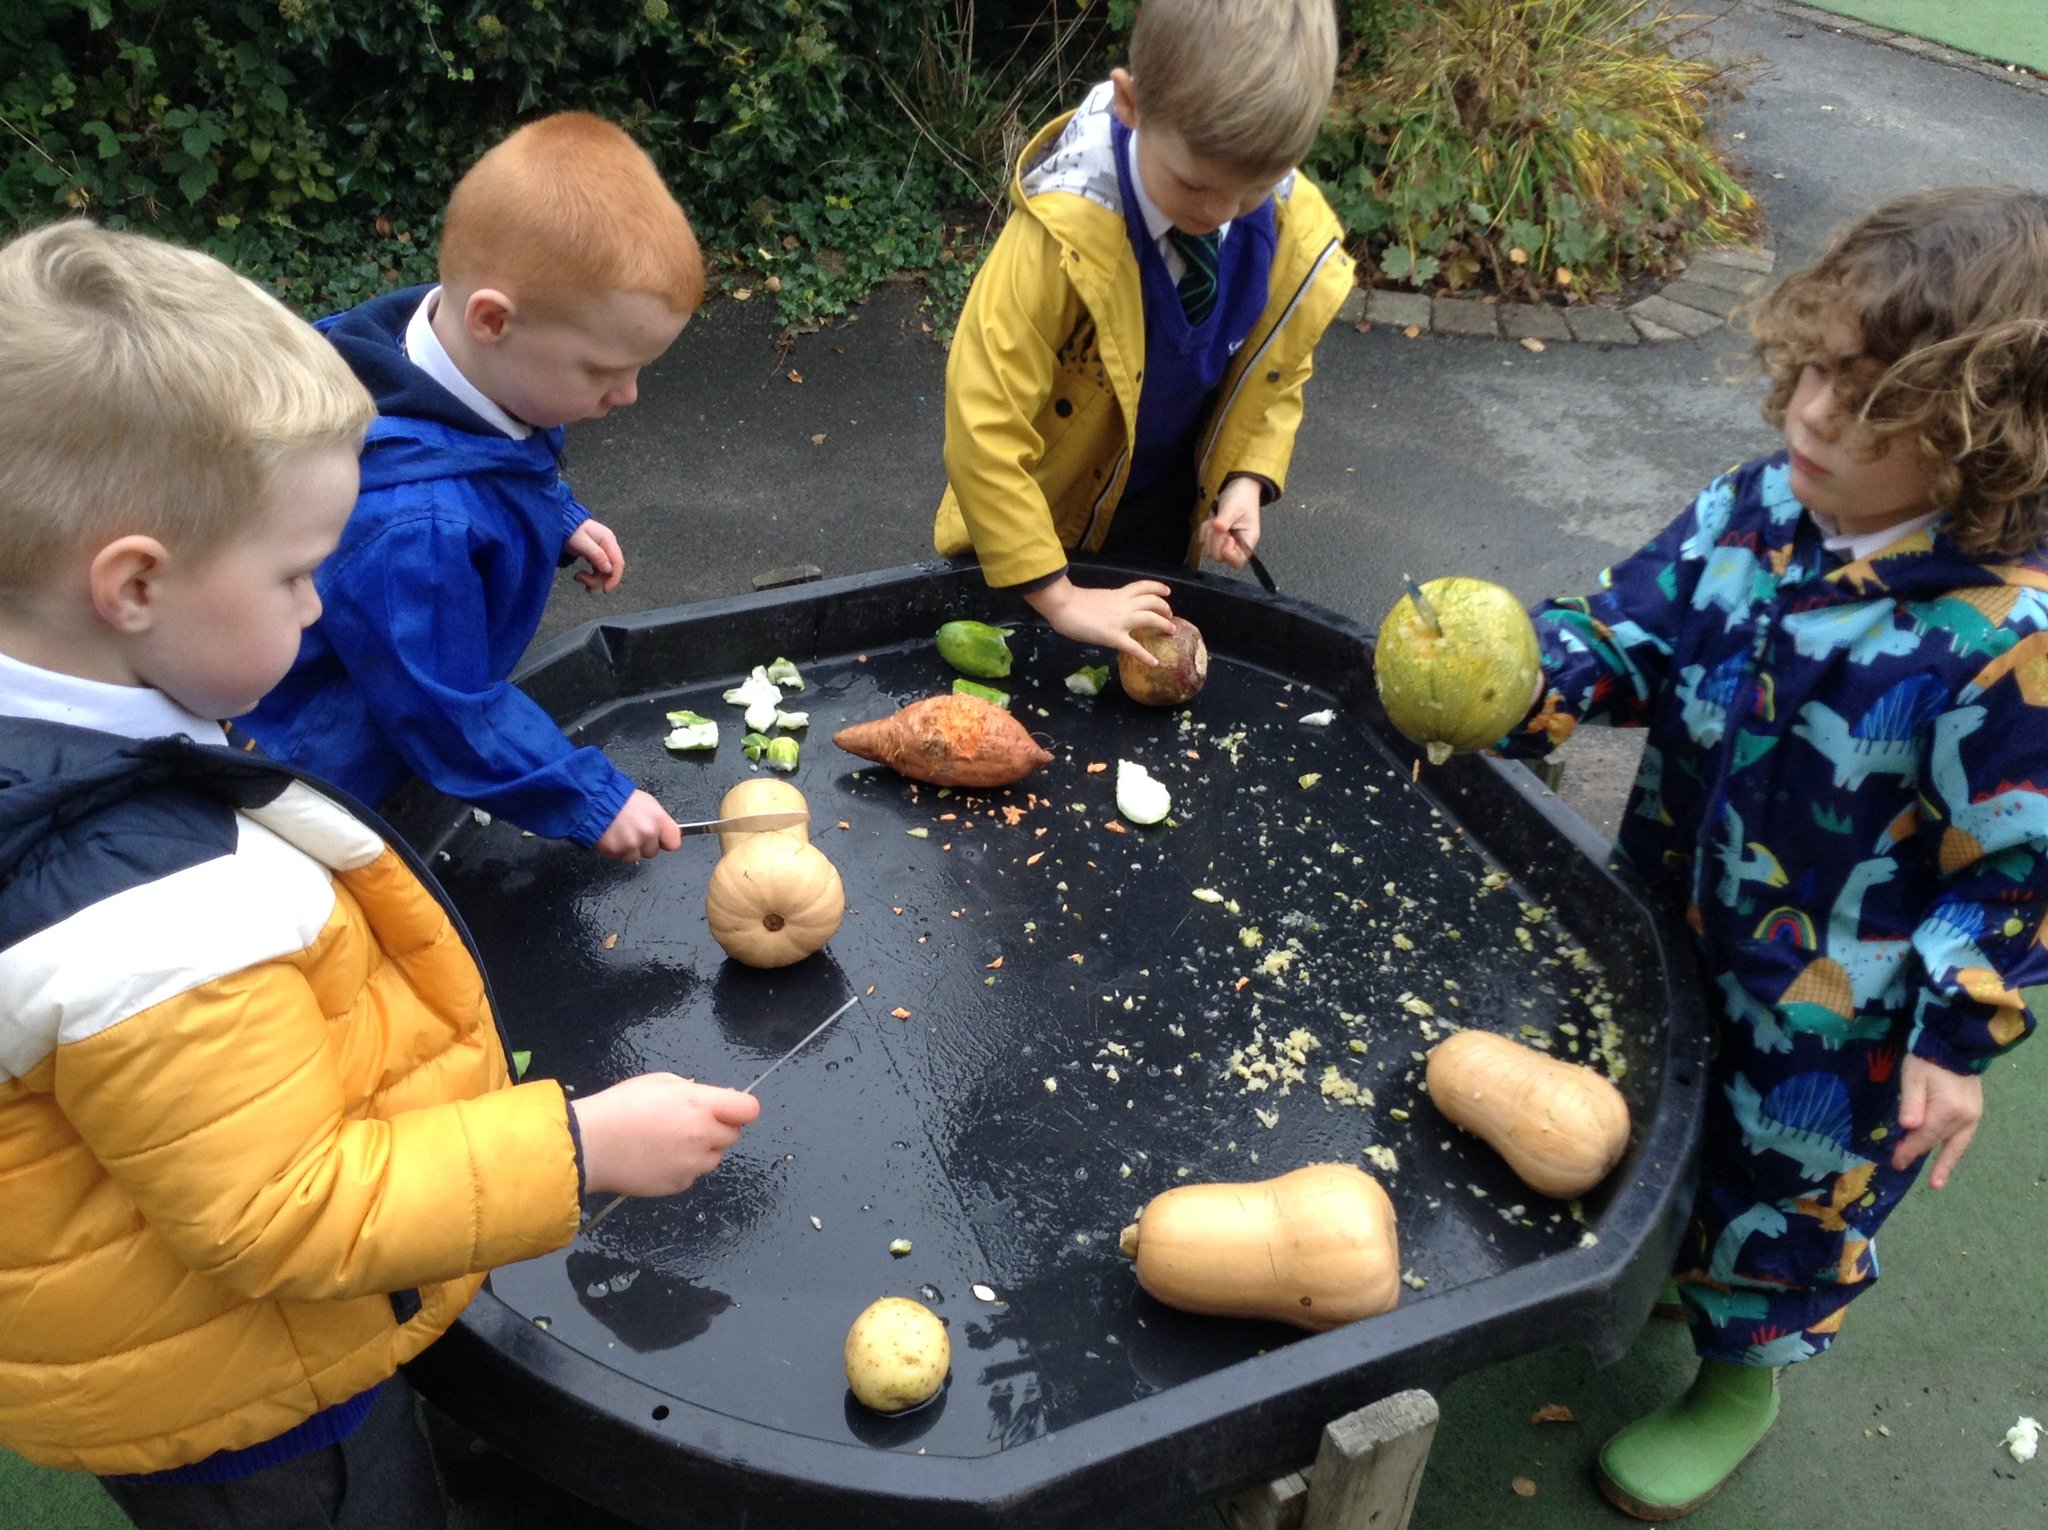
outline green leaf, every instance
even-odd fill
[[[514,1050],[511,1054],[512,1071],[515,1081],[523,1079],[530,1065],[532,1054],[530,1050]]]
[[[183,171],[179,176],[178,184],[189,205],[195,205],[204,198],[213,183],[214,174],[210,167],[196,166]]]

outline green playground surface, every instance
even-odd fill
[[[1891,30],[1931,40],[1993,61],[2017,63],[2036,70],[2048,71],[2048,0],[1891,0],[1808,0],[1815,8]]]

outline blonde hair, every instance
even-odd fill
[[[1144,0],[1133,28],[1129,68],[1142,122],[1170,129],[1196,154],[1254,175],[1280,175],[1300,162],[1311,146],[1327,112],[1333,88],[1337,50],[1337,26],[1332,0]]]
[[[29,590],[49,579],[53,564],[126,534],[144,533],[200,558],[256,523],[280,466],[301,453],[329,446],[356,451],[374,414],[374,402],[330,344],[272,297],[210,256],[76,219],[47,226],[0,247],[0,592]]]
[[[1910,435],[1930,471],[1935,502],[1944,512],[1943,531],[1976,557],[2022,556],[2048,543],[2048,196],[2010,188],[1976,187],[1927,191],[1888,204],[1840,233],[1816,265],[1789,278],[1759,306],[1751,320],[1757,356],[1772,385],[1763,413],[1780,429],[1802,369],[1810,360],[1838,363],[1823,339],[1832,321],[1846,321],[1859,335],[1858,365],[1836,372],[1837,396],[1878,436]]]
[[[462,294],[489,286],[503,291],[517,303],[554,318],[572,313],[585,301],[617,292],[653,294],[678,314],[692,314],[702,300],[704,280],[700,249],[686,217],[648,155],[621,128],[588,113],[564,112],[524,125],[484,154],[455,185],[446,211],[438,255],[441,281]]]

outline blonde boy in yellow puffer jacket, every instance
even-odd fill
[[[359,811],[287,768],[231,746],[218,720],[245,712],[286,670],[320,605],[310,577],[348,517],[371,400],[327,342],[217,261],[154,241],[69,222],[0,248],[0,973],[0,1445],[43,1464],[95,1473],[137,1525],[300,1524],[282,1505],[342,1485],[333,1525],[439,1525],[441,1502],[397,1369],[450,1327],[491,1267],[565,1245],[586,1192],[675,1193],[712,1168],[759,1109],[752,1097],[649,1074],[571,1103],[553,1080],[513,1085],[482,972],[422,867]]]

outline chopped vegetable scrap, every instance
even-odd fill
[[[1007,646],[1006,634],[1002,629],[979,621],[957,620],[945,623],[938,629],[936,640],[941,657],[964,674],[982,679],[1008,677],[1014,659]]]
[[[1067,689],[1076,695],[1091,696],[1099,694],[1107,682],[1110,671],[1109,665],[1082,666],[1066,677],[1064,682]]]
[[[1117,764],[1116,797],[1118,810],[1134,822],[1143,825],[1157,824],[1167,817],[1172,807],[1172,797],[1167,787],[1151,775],[1144,766],[1133,761],[1120,759]],[[1091,771],[1101,767],[1091,766]]]
[[[892,1017],[901,1020],[906,1020],[911,1018],[911,1011],[906,1008],[899,1006],[891,1011]]]
[[[1010,693],[969,679],[955,678],[952,688],[955,694],[973,696],[997,706],[1008,708],[1011,701]]]
[[[716,750],[720,730],[716,721],[689,710],[677,710],[665,714],[671,730],[663,740],[665,747],[672,751],[681,752]]]

